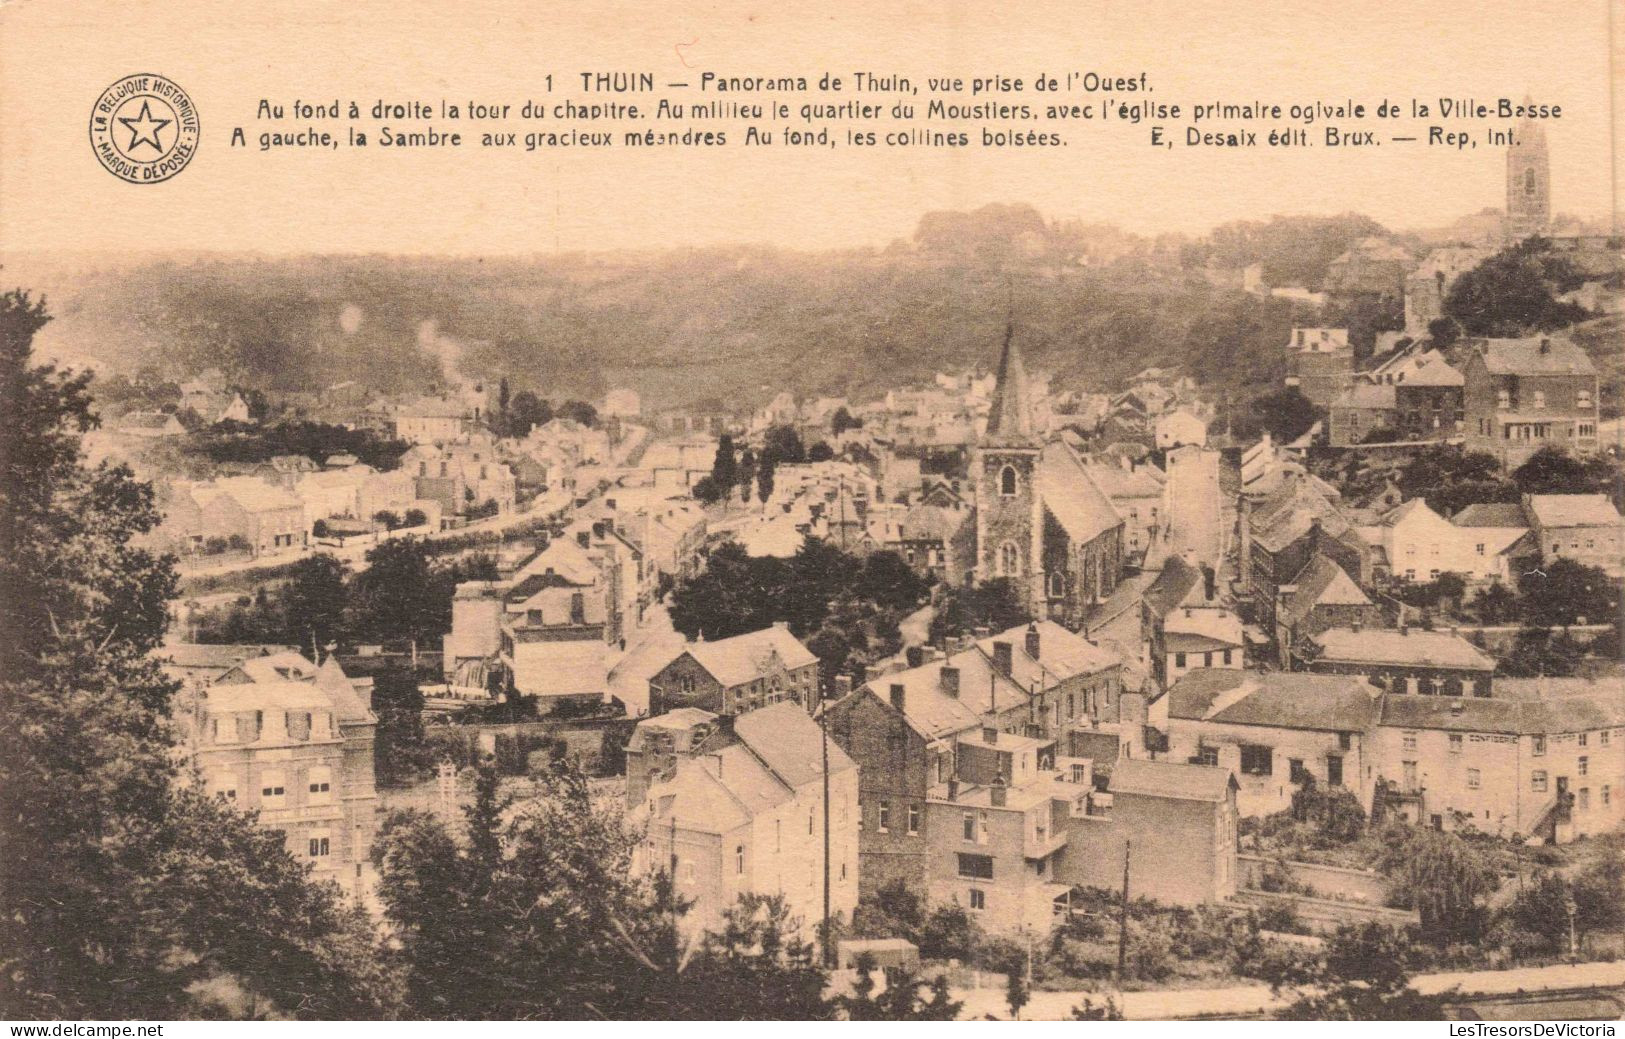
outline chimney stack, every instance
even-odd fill
[[[1040,659],[1041,637],[1035,623],[1030,623],[1025,634],[1025,653],[1035,661]]]
[[[891,706],[901,714],[905,709],[906,695],[906,690],[904,685],[900,683],[891,683],[889,691],[889,697]]]
[[[947,799],[951,802],[957,800],[959,785],[957,778],[951,778],[947,780]]]
[[[1216,572],[1212,566],[1204,563],[1202,569],[1205,601],[1212,602],[1216,596]]]
[[[990,804],[995,807],[1005,807],[1007,803],[1007,797],[1008,789],[1001,774],[995,778],[989,788]]]
[[[579,546],[584,548],[589,547],[590,535],[588,531],[581,530],[576,532],[576,539]]]
[[[960,693],[960,671],[958,667],[944,665],[940,671],[941,688],[944,694],[957,700]]]
[[[1542,355],[1546,355],[1550,353],[1551,347],[1551,342],[1549,338],[1544,338],[1540,339],[1539,352]]]
[[[1013,647],[1011,642],[1001,640],[993,643],[993,659],[995,668],[1003,677],[1010,678],[1013,670]]]
[[[1401,621],[1399,628],[1399,632],[1401,636],[1408,636],[1409,628],[1409,624],[1405,621]]]
[[[908,646],[905,650],[905,659],[907,666],[911,669],[920,667],[924,662],[924,654],[923,647],[919,646]]]
[[[853,685],[852,677],[848,674],[839,674],[834,677],[834,689],[836,698],[841,698],[851,693]]]
[[[982,737],[984,742],[991,745],[997,743],[998,737],[998,729],[991,726],[984,726],[982,730]]]

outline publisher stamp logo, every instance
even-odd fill
[[[166,77],[152,74],[134,74],[122,78],[102,92],[93,109],[89,129],[91,143],[100,162],[110,172],[129,183],[146,184],[162,182],[176,175],[190,162],[198,147],[200,128],[196,107],[186,92]]]

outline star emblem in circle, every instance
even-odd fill
[[[174,120],[154,118],[150,111],[150,101],[143,99],[141,110],[136,118],[118,117],[117,121],[130,130],[132,135],[128,150],[132,151],[138,146],[144,143],[150,144],[155,151],[162,152],[163,148],[157,134]]]

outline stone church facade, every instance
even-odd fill
[[[1008,330],[998,366],[997,381],[987,428],[977,450],[972,470],[977,484],[977,580],[1010,579],[1019,589],[1033,614],[1078,629],[1090,609],[1111,594],[1119,580],[1123,558],[1124,522],[1071,447],[1058,440],[1047,442],[1035,432],[1023,358]]]

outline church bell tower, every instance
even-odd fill
[[[1508,146],[1506,160],[1506,236],[1509,243],[1515,243],[1531,236],[1545,234],[1549,227],[1551,215],[1550,192],[1550,166],[1544,129],[1539,122],[1525,117],[1517,126],[1513,135],[1514,143]]]
[[[1034,432],[1024,364],[1019,347],[1013,341],[1013,327],[1007,327],[986,430],[972,463],[977,489],[977,581],[1008,578],[1022,591],[1024,600],[1035,607],[1035,615],[1042,615],[1041,501],[1035,485],[1041,442]]]

